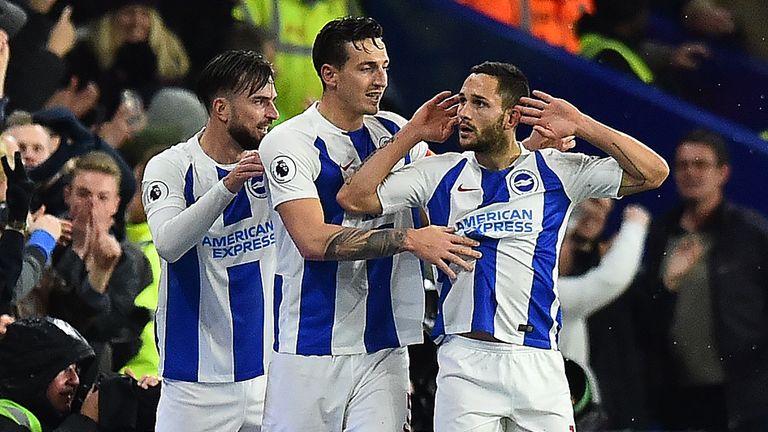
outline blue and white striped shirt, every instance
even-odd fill
[[[623,173],[614,158],[600,159],[580,154],[543,150],[533,153],[525,152],[508,168],[498,171],[487,170],[478,163],[473,152],[453,153],[427,158],[405,167],[387,177],[378,190],[384,214],[398,212],[405,208],[420,207],[426,209],[432,224],[454,226],[459,233],[480,241],[479,251],[483,254],[471,272],[461,271],[455,280],[450,280],[442,273],[439,278],[440,301],[434,335],[439,340],[444,334],[458,334],[475,331],[486,332],[505,342],[548,349],[557,349],[557,336],[561,323],[560,305],[557,296],[558,257],[568,218],[574,204],[588,197],[616,197]]]
[[[229,192],[220,180],[235,166],[218,164],[203,152],[196,136],[186,142],[178,144],[156,156],[147,165],[142,185],[142,198],[157,249],[162,257],[158,307],[156,317],[156,334],[160,357],[160,375],[166,378],[191,382],[230,382],[247,380],[265,374],[273,339],[272,301],[275,264],[275,238],[264,178],[253,178],[236,195]]]
[[[278,216],[274,216],[278,250],[277,278],[275,290],[276,341],[275,348],[279,352],[306,355],[337,355],[375,352],[382,349],[422,342],[422,323],[424,311],[423,279],[419,260],[414,255],[405,253],[379,259],[363,261],[305,261]],[[326,223],[365,229],[414,227],[419,212],[406,209],[387,216],[373,217],[348,214],[337,204],[335,197],[343,182],[363,160],[398,130],[405,120],[395,114],[384,112],[365,117],[363,128],[350,132],[339,129],[327,120],[312,106],[305,112],[279,125],[266,136],[261,146],[261,156],[268,173],[269,192],[273,207],[297,199],[319,199]],[[427,149],[426,143],[419,143],[399,165],[403,165],[425,156]]]

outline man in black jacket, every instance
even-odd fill
[[[753,211],[728,203],[724,197],[724,188],[730,173],[729,156],[723,139],[709,131],[695,130],[685,137],[676,149],[674,170],[676,185],[683,204],[652,227],[648,238],[644,274],[638,277],[636,287],[643,300],[641,329],[648,359],[651,406],[665,430],[750,431],[768,431],[768,221]]]
[[[94,352],[79,333],[67,323],[57,319],[43,318],[20,320],[8,326],[6,334],[0,338],[0,432],[45,431],[53,430],[61,432],[69,431],[88,432],[97,430],[98,412],[98,391],[90,391],[78,413],[72,413],[72,403],[80,383],[79,370],[93,360]]]

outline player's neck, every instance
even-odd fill
[[[498,171],[509,167],[518,159],[521,153],[521,149],[517,141],[513,139],[508,144],[496,149],[491,149],[487,151],[480,152],[476,152],[475,156],[479,164],[488,169],[494,171]]]
[[[240,154],[243,150],[226,131],[225,127],[222,125],[213,124],[209,122],[199,138],[200,146],[204,153],[216,162],[220,164],[231,164],[235,163],[239,160]]]
[[[353,112],[345,108],[345,105],[342,101],[327,93],[323,95],[317,106],[318,112],[327,120],[335,126],[345,131],[354,131],[360,129],[363,125],[364,114]]]

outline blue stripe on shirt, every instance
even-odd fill
[[[473,301],[473,310],[471,327],[473,331],[483,331],[494,335],[494,320],[498,303],[496,295],[497,252],[499,239],[482,236],[475,239],[481,242],[477,249],[484,255],[475,263]],[[506,185],[506,176],[510,170],[492,171],[481,169],[481,188],[483,192],[483,201],[478,208],[483,208],[494,203],[509,202],[510,198],[508,189]]]
[[[236,223],[246,219],[252,217],[251,203],[247,195],[246,188],[244,185],[238,192],[234,198],[226,207],[223,213],[223,223],[225,227]],[[230,172],[216,166],[219,181]]]
[[[232,317],[233,340],[234,377],[236,382],[253,378],[264,374],[263,350],[264,338],[263,330],[264,316],[264,301],[262,277],[259,261],[255,261],[228,267],[227,272],[229,283],[230,312]]]
[[[305,260],[301,286],[299,320],[296,353],[302,355],[326,355],[331,354],[331,343],[335,312],[336,290],[336,276],[338,268],[338,261],[309,261]],[[335,197],[343,182],[341,168],[331,159],[325,142],[319,136],[315,142],[315,146],[319,151],[319,157],[321,168],[315,183],[319,198],[324,214],[324,223],[340,225],[344,217],[343,209],[337,203]]]
[[[459,176],[467,162],[467,159],[462,159],[453,167],[447,171],[436,188],[431,198],[427,204],[427,209],[429,213],[430,220],[432,224],[445,226],[447,225],[451,207],[451,191]]]
[[[544,195],[542,229],[537,239],[534,251],[533,260],[534,277],[530,297],[528,312],[528,324],[533,327],[533,331],[525,334],[524,339],[524,345],[547,349],[552,349],[549,333],[554,321],[550,310],[555,299],[553,273],[557,259],[557,248],[558,234],[565,220],[566,214],[570,205],[570,201],[559,178],[547,165],[541,153],[535,152],[536,161],[545,191]]]
[[[386,348],[399,347],[400,343],[397,334],[392,304],[391,285],[393,262],[392,256],[366,261],[368,289],[366,308],[366,323],[364,335],[364,341],[367,352],[374,352]],[[393,229],[393,224],[386,224],[376,229]]]
[[[200,294],[200,268],[196,247],[193,247],[175,262],[167,264],[167,310],[165,324],[165,338],[163,375],[167,378],[183,381],[196,382],[198,378],[199,336],[198,332],[199,322]],[[184,194],[187,208],[195,202],[193,190],[194,183],[193,170],[191,164],[185,175]]]

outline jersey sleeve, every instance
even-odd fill
[[[150,160],[146,167],[142,183],[142,199],[151,233],[159,255],[168,262],[174,262],[195,245],[206,233],[231,201],[235,195],[227,189],[221,180],[188,208],[184,193],[185,183],[185,173],[189,166],[184,166],[185,158],[175,158],[169,153],[162,153]]]
[[[284,129],[271,131],[263,140],[259,151],[268,181],[269,192],[272,206],[276,208],[280,203],[306,198],[319,198],[315,182],[320,172],[320,163],[317,152],[308,136],[289,130]]]
[[[547,161],[552,161],[552,169],[556,170],[558,175],[563,181],[563,185],[569,197],[575,202],[580,202],[588,198],[617,198],[622,179],[623,171],[616,160],[610,157],[603,157],[591,156],[579,153],[564,153],[553,150],[541,150],[545,153]]]
[[[399,169],[389,174],[378,187],[377,192],[382,208],[382,214],[390,214],[406,208],[425,208],[435,190],[444,171],[444,157],[438,156],[433,156],[418,160]]]

